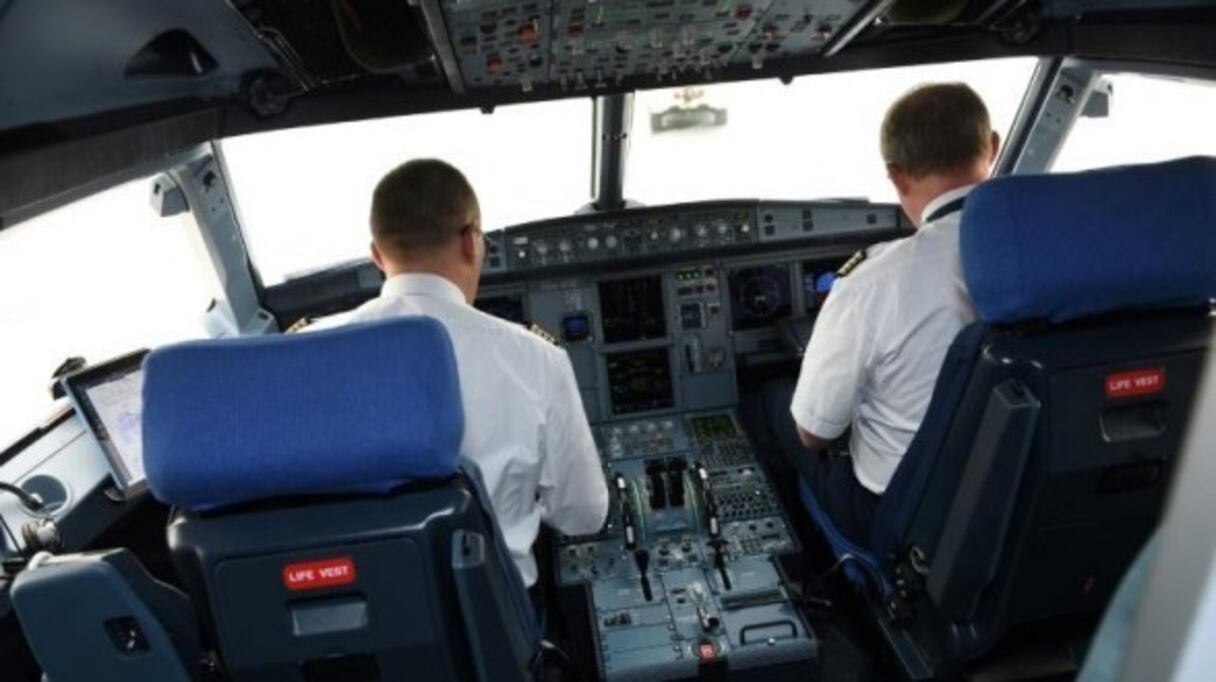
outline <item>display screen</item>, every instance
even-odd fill
[[[732,438],[737,435],[734,423],[730,416],[725,414],[691,418],[690,423],[697,439],[703,441]]]
[[[508,321],[520,324],[524,324],[526,320],[522,298],[514,295],[505,296],[489,297],[476,300],[474,304],[476,308],[486,313]]]
[[[582,342],[589,340],[591,336],[591,324],[589,316],[583,312],[566,316],[562,320],[562,336],[564,341],[573,343]]]
[[[599,292],[604,342],[609,344],[662,338],[666,336],[666,320],[661,277],[657,275],[641,278],[600,282]]]
[[[791,276],[789,264],[736,269],[729,273],[732,310],[732,328],[737,331],[761,328],[770,326],[779,319],[788,317],[792,314],[791,293]]]
[[[834,259],[823,261],[807,261],[802,264],[802,277],[804,293],[805,312],[809,314],[817,311],[826,299],[837,278],[837,271],[843,266],[845,259]]]
[[[659,348],[638,351],[606,354],[610,399],[613,413],[618,415],[669,408],[674,405],[671,365],[667,348]]]
[[[142,445],[142,389],[143,383],[142,360],[145,352],[138,352],[65,378],[65,386],[108,459],[119,487],[125,491],[143,483],[145,479]]]

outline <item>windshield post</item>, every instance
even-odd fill
[[[213,143],[208,154],[170,170],[167,175],[184,194],[196,227],[204,245],[210,268],[215,274],[220,287],[206,313],[208,332],[213,336],[258,335],[277,330],[277,324],[272,315],[262,308],[260,298],[261,284],[249,256],[240,227],[236,206],[229,190],[228,175],[218,148]]]
[[[1042,62],[1038,71],[1044,78],[1040,84],[1038,77],[1032,81],[1042,88],[1024,117],[1019,112],[1019,122],[1023,125],[1017,137],[1007,149],[1007,156],[998,167],[1006,174],[1031,174],[1044,173],[1049,170],[1074,124],[1084,111],[1091,93],[1102,86],[1100,75],[1089,65],[1069,59],[1054,69],[1052,62]]]
[[[595,100],[593,147],[593,207],[599,211],[619,210],[625,206],[623,193],[625,165],[629,144],[628,136],[632,121],[633,93],[606,95]]]

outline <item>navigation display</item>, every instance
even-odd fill
[[[611,407],[614,415],[620,415],[669,408],[674,405],[671,367],[667,348],[659,348],[631,352],[611,353],[606,355]]]
[[[142,448],[142,388],[143,384],[142,361],[147,351],[140,351],[97,366],[87,368],[64,379],[64,386],[105,454],[113,472],[115,481],[121,491],[128,492],[143,486],[145,479]]]
[[[661,277],[656,276],[601,282],[599,290],[604,342],[609,344],[662,338],[666,337],[666,320]]]
[[[736,269],[728,274],[731,297],[732,328],[737,331],[761,328],[771,326],[776,320],[790,316],[792,312],[791,297],[791,271],[787,264]]]

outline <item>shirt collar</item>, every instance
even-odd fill
[[[446,278],[439,275],[426,273],[404,273],[389,278],[384,282],[381,292],[381,297],[423,296],[441,299],[456,303],[467,303],[463,292],[452,282]]]
[[[928,203],[923,210],[921,216],[921,227],[925,226],[928,222],[927,218],[940,208],[956,200],[967,196],[978,184],[970,184],[950,190],[940,195]]]

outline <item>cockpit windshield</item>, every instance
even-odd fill
[[[410,158],[439,157],[459,167],[479,194],[484,231],[541,218],[570,214],[590,200],[593,115],[590,98],[500,107],[488,115],[474,109],[286,130],[224,140],[223,149],[249,250],[265,285],[277,284],[302,274],[368,256],[369,230],[367,221],[372,188],[387,171]]]
[[[266,286],[367,256],[369,191],[386,171],[408,158],[435,156],[456,164],[468,176],[480,196],[485,231],[532,220],[568,215],[591,200],[593,111],[590,98],[501,107],[489,115],[469,110],[288,130],[228,139],[223,146],[250,251]],[[989,105],[994,128],[1002,133],[1009,129],[1036,63],[1030,57],[807,76],[786,85],[775,79],[636,93],[625,177],[625,198],[646,205],[732,197],[783,199],[863,197],[876,201],[895,200],[877,151],[877,133],[884,111],[896,95],[923,81],[967,81]]]
[[[1003,135],[1010,128],[1035,67],[1034,58],[1014,58],[806,76],[786,85],[776,79],[638,92],[635,98],[624,196],[648,205],[729,197],[779,199],[862,197],[875,201],[895,201],[879,152],[879,128],[886,109],[903,92],[923,82],[963,81],[977,91],[988,106],[994,129]]]

